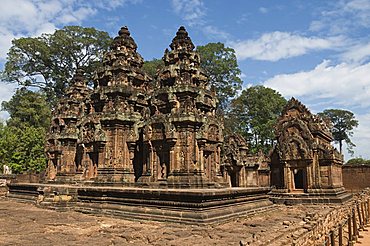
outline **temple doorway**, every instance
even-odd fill
[[[294,189],[297,190],[304,189],[304,170],[302,169],[295,169],[293,170],[294,182]]]
[[[237,165],[233,166],[228,170],[228,175],[229,173],[230,179],[231,187],[240,187],[240,170],[241,170],[240,166],[235,166]]]
[[[230,174],[231,186],[234,187],[239,187],[239,172],[233,172]]]

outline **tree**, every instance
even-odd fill
[[[227,47],[225,47],[223,43],[217,42],[219,43],[210,43],[204,46],[197,46],[197,52],[199,53],[201,61],[201,66],[207,73],[209,77],[211,85],[215,87],[218,96],[219,102],[219,109],[226,110],[230,99],[236,95],[237,91],[241,89],[242,81],[240,78],[241,72],[238,66],[237,60],[234,49]]]
[[[370,165],[370,160],[368,160],[364,159],[360,157],[358,158],[353,158],[347,161],[346,165]]]
[[[46,165],[46,159],[44,155],[44,149],[45,129],[36,127],[28,126],[21,130],[21,129],[15,127],[5,126],[0,131],[0,159],[1,159],[0,163],[1,167],[4,165],[8,165],[14,173],[33,172],[39,172],[45,169]]]
[[[11,167],[12,170],[16,173],[31,171],[39,172],[45,168],[46,164],[46,159],[44,155],[44,144],[46,131],[50,124],[50,115],[51,115],[49,106],[46,102],[46,97],[42,93],[30,91],[24,88],[18,90],[8,102],[2,102],[2,109],[8,111],[10,115],[6,125],[2,124],[0,126],[0,165],[3,166],[5,164]]]
[[[10,117],[7,121],[7,126],[12,126],[23,129],[23,128],[33,126],[31,127],[35,127],[48,128],[50,124],[51,110],[49,106],[46,101],[46,96],[42,93],[30,91],[24,87],[17,90],[13,96],[8,102],[4,101],[2,104],[2,110],[8,111]]]
[[[49,102],[53,102],[56,97],[63,96],[66,88],[77,68],[83,68],[87,75],[87,79],[91,80],[93,73],[99,65],[101,59],[104,51],[108,49],[111,39],[106,32],[96,30],[95,28],[87,28],[76,26],[67,26],[62,29],[56,31],[52,34],[43,34],[39,37],[31,38],[20,38],[12,41],[12,46],[9,51],[4,71],[2,73],[3,80],[9,82],[16,82],[20,85],[25,86],[36,87],[46,93]]]
[[[260,86],[254,86],[242,91],[241,95],[233,100],[231,103],[231,111],[226,122],[228,122],[225,127],[231,131],[240,133],[251,143],[251,152],[257,152],[261,150],[266,153],[269,151],[272,146],[275,139],[274,130],[274,126],[278,117],[282,111],[287,102],[285,98],[281,96],[281,94],[270,88],[259,85]]]
[[[358,122],[355,118],[354,114],[350,111],[338,109],[327,109],[322,112],[317,114],[324,118],[330,119],[333,124],[332,132],[334,140],[339,144],[340,153],[342,153],[343,140],[347,146],[347,150],[350,154],[354,154],[353,149],[356,145],[350,139],[353,135],[353,129],[358,126]]]

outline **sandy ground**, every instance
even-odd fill
[[[287,245],[298,228],[304,224],[303,220],[308,214],[317,213],[317,207],[301,206],[288,207],[284,206],[279,206],[274,210],[255,216],[247,218],[240,218],[227,223],[209,226],[195,226],[170,223],[144,221],[146,222],[131,221],[118,218],[102,217],[73,212],[61,212],[39,208],[31,204],[17,202],[0,197],[0,245],[87,245],[210,245]],[[325,213],[326,209],[321,206],[320,213]]]
[[[360,233],[361,237],[359,238],[358,239],[356,243],[354,244],[357,246],[363,245],[364,246],[370,246],[370,226],[366,226],[368,227],[365,227],[365,231],[361,231]]]

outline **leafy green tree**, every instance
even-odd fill
[[[8,111],[10,117],[7,122],[7,126],[12,126],[23,129],[23,128],[32,126],[33,127],[41,127],[46,129],[50,124],[51,111],[49,106],[46,101],[46,97],[42,93],[30,91],[24,87],[17,90],[11,99],[7,102],[4,101],[2,104],[2,110]]]
[[[77,68],[81,68],[85,70],[86,74],[90,80],[99,64],[104,52],[108,49],[111,39],[106,32],[96,30],[95,28],[86,28],[78,26],[67,26],[62,29],[56,31],[52,34],[43,34],[39,37],[31,38],[20,38],[12,41],[12,46],[9,51],[4,71],[2,73],[3,80],[9,82],[16,82],[20,85],[24,86],[37,87],[47,94],[48,101],[53,102],[56,97],[63,96],[66,88]]]
[[[370,165],[370,160],[368,160],[364,159],[360,157],[358,158],[353,158],[347,161],[346,165]]]
[[[45,129],[38,127],[28,126],[23,129],[18,128],[9,126],[5,126],[0,130],[1,134],[0,139],[0,163],[1,167],[4,165],[8,165],[12,169],[13,173],[34,172],[39,172],[46,168],[46,159],[44,155],[44,147]]]
[[[201,61],[201,66],[208,74],[210,81],[211,85],[215,87],[218,97],[219,101],[219,108],[223,110],[227,109],[230,99],[235,96],[238,90],[240,90],[243,82],[240,78],[241,72],[238,66],[237,60],[234,49],[227,47],[222,43],[218,42],[219,43],[210,43],[204,46],[197,46],[197,52],[199,53]]]
[[[0,165],[3,166],[5,164],[11,167],[14,173],[18,173],[31,171],[34,172],[39,172],[45,168],[46,164],[46,159],[44,155],[44,144],[46,131],[50,123],[50,110],[49,106],[46,102],[46,98],[42,93],[30,91],[24,88],[18,90],[8,102],[2,102],[2,109],[8,111],[10,115],[6,125],[1,123],[0,128]]]
[[[339,144],[340,153],[342,153],[343,140],[347,146],[347,150],[350,154],[354,154],[353,149],[356,145],[350,139],[353,135],[353,129],[358,126],[358,120],[356,120],[354,114],[350,111],[338,109],[328,109],[318,114],[322,117],[330,119],[333,124],[332,132],[334,140]]]
[[[281,96],[281,94],[270,88],[269,88],[260,85],[251,87],[242,91],[241,95],[233,100],[231,103],[231,111],[225,122],[228,122],[226,126],[229,130],[240,133],[250,142],[251,152],[257,152],[261,150],[266,153],[269,151],[273,144],[275,139],[274,130],[274,126],[278,117],[282,111],[287,102],[285,98]]]
[[[1,122],[0,125],[0,166],[1,172],[3,169],[3,165],[6,165],[11,166],[10,162],[11,162],[14,151],[15,150],[17,146],[18,138],[14,131],[9,127],[5,124]]]

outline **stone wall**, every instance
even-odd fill
[[[343,168],[343,182],[344,186],[348,192],[357,192],[362,190],[368,187],[370,187],[370,166],[365,165],[351,166],[344,165]]]

